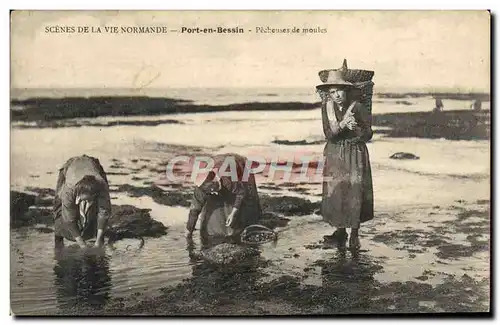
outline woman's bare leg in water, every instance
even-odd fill
[[[62,249],[64,246],[64,237],[58,236],[56,234],[54,241],[55,245],[55,249]]]

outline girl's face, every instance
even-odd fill
[[[95,197],[96,196],[89,193],[80,193],[78,196],[80,200],[85,201],[93,201]]]
[[[330,96],[333,100],[335,102],[338,104],[344,104],[347,100],[347,94],[346,89],[333,87],[329,89],[329,94]]]
[[[200,188],[205,194],[210,195],[218,195],[221,188],[222,187],[220,181],[217,177],[212,178],[214,179],[209,180],[205,180],[201,186],[200,184]]]

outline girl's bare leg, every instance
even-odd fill
[[[360,225],[358,224],[359,225],[355,228],[352,228],[349,240],[349,248],[352,249],[358,249],[360,248],[359,233],[359,229]]]
[[[332,235],[324,236],[325,243],[326,242],[334,243],[340,248],[342,248],[346,246],[347,237],[348,237],[347,233],[346,228],[337,228],[337,229]]]

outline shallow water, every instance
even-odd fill
[[[279,230],[278,245],[265,244],[261,247],[262,257],[270,261],[259,278],[259,282],[268,282],[285,275],[301,277],[304,285],[322,286],[338,280],[339,274],[345,277],[348,272],[366,272],[381,283],[416,281],[438,285],[449,275],[461,276],[466,274],[478,280],[489,277],[489,252],[477,252],[472,255],[455,259],[437,258],[438,247],[428,247],[412,239],[398,238],[401,242],[377,241],[375,235],[383,233],[398,233],[407,228],[425,237],[432,233],[431,225],[440,225],[457,217],[457,211],[448,209],[450,205],[459,205],[456,200],[466,200],[468,209],[477,200],[489,200],[489,142],[383,138],[378,135],[368,144],[373,172],[376,219],[366,224],[361,233],[362,257],[357,264],[332,264],[329,281],[325,279],[325,266],[320,264],[336,258],[337,252],[331,249],[310,248],[333,230],[316,215],[293,217],[287,227]],[[201,146],[208,152],[236,152],[246,155],[257,153],[268,158],[277,153],[282,158],[304,155],[321,156],[323,145],[301,146],[280,146],[270,143],[275,139],[298,140],[317,140],[322,138],[318,111],[292,112],[237,112],[181,115],[167,117],[183,120],[185,125],[121,126],[105,128],[12,129],[12,188],[24,190],[28,187],[54,188],[57,170],[69,157],[85,153],[99,158],[107,171],[116,172],[109,177],[112,186],[127,184],[142,186],[144,181],[157,181],[161,172],[131,170],[140,166],[152,167],[189,148],[184,146]],[[151,216],[168,226],[168,234],[160,238],[148,239],[141,250],[137,250],[138,241],[131,239],[118,242],[116,251],[106,250],[102,257],[85,257],[69,251],[64,258],[54,256],[53,234],[40,232],[31,228],[11,231],[11,307],[15,314],[53,313],[92,304],[95,309],[112,299],[139,294],[154,296],[159,294],[158,288],[179,284],[183,279],[192,278],[195,269],[189,255],[190,248],[183,234],[188,210],[182,207],[169,207],[155,203],[150,197],[131,197],[123,193],[112,193],[112,203],[151,209]],[[309,195],[283,190],[261,190],[282,195],[297,195],[315,201],[320,200],[321,188],[319,184],[306,184]],[[449,243],[468,246],[467,234],[452,227],[445,235],[450,237]],[[398,161],[387,158],[396,151],[413,152],[422,158],[415,161]],[[415,106],[401,107],[387,101],[386,106],[378,104],[378,111],[415,110]],[[430,99],[408,99],[423,107],[433,105]],[[110,169],[116,158],[125,165],[120,169]],[[424,280],[416,279],[427,271],[433,273]],[[195,233],[195,248],[199,249],[200,243]],[[131,163],[132,158],[150,160]],[[258,179],[258,184],[262,185],[270,180]],[[413,253],[409,249],[422,250]]]
[[[99,259],[90,257],[82,258],[81,254],[69,251],[68,255],[56,259],[52,243],[52,234],[41,234],[32,230],[12,232],[12,260],[19,263],[11,263],[12,307],[17,314],[69,312],[74,313],[92,303],[92,308],[100,308],[111,298],[129,298],[137,293],[144,297],[153,297],[159,294],[158,288],[177,285],[184,279],[192,278],[195,270],[189,256],[193,249],[198,250],[201,244],[195,231],[193,248],[183,236],[186,208],[154,207],[155,203],[144,197],[140,206],[154,208],[155,218],[165,223],[169,228],[167,235],[156,239],[146,239],[145,247],[137,251],[138,240],[126,239],[116,244],[116,252],[107,248],[104,256]],[[327,281],[340,281],[345,278],[346,267],[353,268],[350,276],[358,277],[368,269],[373,270],[370,276],[375,282],[386,283],[413,281],[439,285],[450,275],[460,277],[465,274],[479,281],[489,277],[489,252],[478,253],[471,257],[456,260],[438,259],[432,247],[413,256],[406,250],[399,250],[396,245],[373,241],[373,235],[383,231],[401,231],[401,223],[409,225],[408,219],[415,218],[410,215],[403,220],[394,214],[379,213],[377,220],[368,224],[366,229],[361,232],[362,254],[361,262],[352,266],[349,257],[346,265],[337,263],[333,266],[342,270],[340,274],[332,273]],[[278,229],[278,244],[269,243],[261,246],[262,257],[269,263],[257,280],[261,283],[266,283],[286,275],[301,278],[304,285],[323,286],[325,281],[322,263],[336,259],[339,251],[332,249],[310,248],[318,244],[323,235],[330,234],[332,230],[316,215],[293,218],[285,228]],[[410,226],[419,231],[426,231],[425,225],[426,217]],[[467,244],[464,238],[455,238],[449,242]],[[418,279],[425,273],[434,274],[423,281]],[[430,207],[420,210],[419,215],[429,214]],[[423,248],[418,243],[414,242],[412,249]],[[21,252],[24,256],[22,263],[18,261]],[[444,212],[442,221],[448,219]],[[487,291],[486,286],[481,289]]]

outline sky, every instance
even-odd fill
[[[11,88],[126,88],[149,87],[153,88],[180,87],[310,87],[319,83],[318,72],[323,69],[339,68],[345,57],[350,68],[375,71],[374,81],[378,89],[420,89],[470,91],[488,91],[490,87],[490,14],[486,11],[285,11],[277,12],[255,11],[221,11],[217,12],[201,11],[16,11],[11,14]],[[241,34],[183,34],[174,32],[165,34],[47,33],[46,26],[86,26],[93,27],[118,26],[165,26],[169,29],[180,29],[184,27],[241,27],[246,32]],[[299,34],[283,34],[257,33],[256,27],[326,29],[326,33]]]

